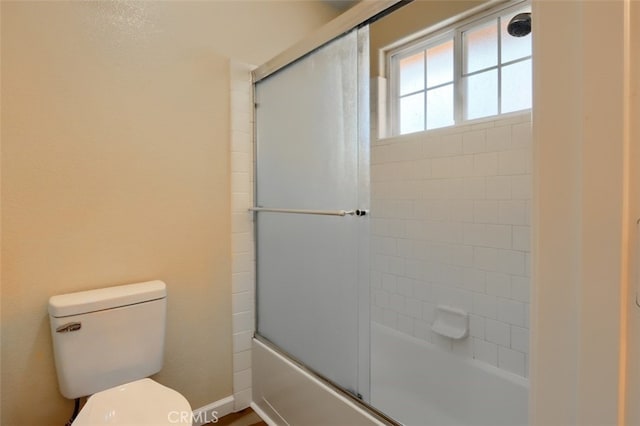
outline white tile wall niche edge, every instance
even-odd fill
[[[251,342],[255,329],[255,263],[253,225],[253,217],[247,210],[253,205],[253,95],[251,72],[255,67],[231,60],[229,67],[230,77],[230,176],[232,243],[232,294],[233,374],[233,391],[232,412],[238,411],[250,406],[251,402],[252,375],[250,350]]]

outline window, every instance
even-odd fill
[[[458,24],[434,35],[428,35],[388,53],[392,129],[394,134],[403,134],[449,126],[466,121],[523,110],[531,108],[531,35],[516,38],[508,34],[507,26],[512,17],[519,13],[530,12],[530,5],[521,3],[509,8],[491,12],[470,22]]]

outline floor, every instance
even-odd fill
[[[245,409],[238,412],[230,414],[221,418],[215,423],[210,423],[207,425],[226,426],[268,426],[250,407]]]

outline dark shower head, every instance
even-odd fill
[[[531,13],[521,13],[514,16],[510,21],[508,25],[507,30],[509,34],[515,37],[522,37],[528,35],[531,31]]]

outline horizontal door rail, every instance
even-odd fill
[[[325,215],[332,216],[339,216],[354,215],[358,213],[354,210],[316,210],[294,209],[271,208],[259,207],[253,207],[248,209],[249,211],[258,212],[288,213],[295,214]]]

